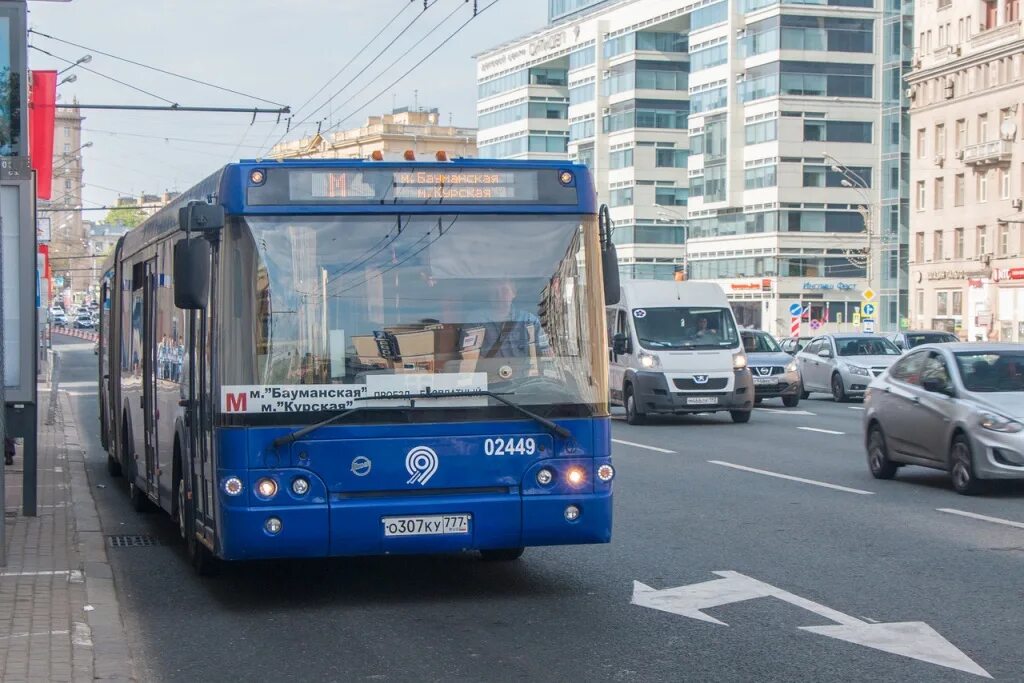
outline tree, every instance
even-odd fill
[[[129,207],[120,207],[111,210],[106,214],[105,222],[109,224],[122,224],[130,228],[135,228],[147,218],[146,214],[140,209]]]

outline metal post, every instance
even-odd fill
[[[6,439],[7,435],[6,414],[6,378],[5,361],[4,310],[2,291],[4,282],[4,253],[2,236],[3,232],[3,216],[0,214],[0,441],[4,446],[6,457]],[[0,526],[0,566],[7,566],[6,552],[6,460],[4,465],[0,470],[0,507],[3,511],[4,517],[3,522]]]

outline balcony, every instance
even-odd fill
[[[1012,157],[1012,141],[1006,140],[995,140],[964,147],[963,160],[966,165],[979,166],[1009,162]]]
[[[1018,39],[1022,36],[1022,23],[1019,19],[1014,21],[1005,23],[1003,25],[982,30],[971,37],[969,43],[972,51],[989,48],[995,44],[1008,43]]]

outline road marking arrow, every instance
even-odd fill
[[[635,580],[631,604],[667,612],[723,626],[728,625],[702,611],[706,609],[763,597],[772,597],[812,612],[840,625],[799,627],[803,630],[890,653],[989,678],[989,674],[952,644],[924,622],[869,623],[732,570],[712,572],[720,578],[695,584],[659,590]]]

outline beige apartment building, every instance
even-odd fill
[[[49,219],[49,238],[51,263],[55,276],[62,285],[84,290],[87,284],[86,278],[76,276],[82,275],[77,260],[88,253],[87,233],[82,214],[83,163],[82,150],[89,145],[82,142],[82,116],[79,108],[73,105],[59,106],[55,113],[55,123],[51,198],[38,203],[39,215]]]
[[[411,110],[401,107],[388,114],[369,117],[363,127],[341,131],[315,135],[275,146],[269,156],[273,158],[367,158],[375,151],[381,151],[387,159],[399,157],[411,149],[419,160],[433,159],[437,151],[443,150],[449,158],[477,156],[476,129],[440,124],[438,110]]]
[[[965,340],[1024,341],[1024,140],[1024,31],[1019,0],[915,0],[916,47],[913,68],[906,80],[911,101],[911,182],[910,327],[954,330]]]

